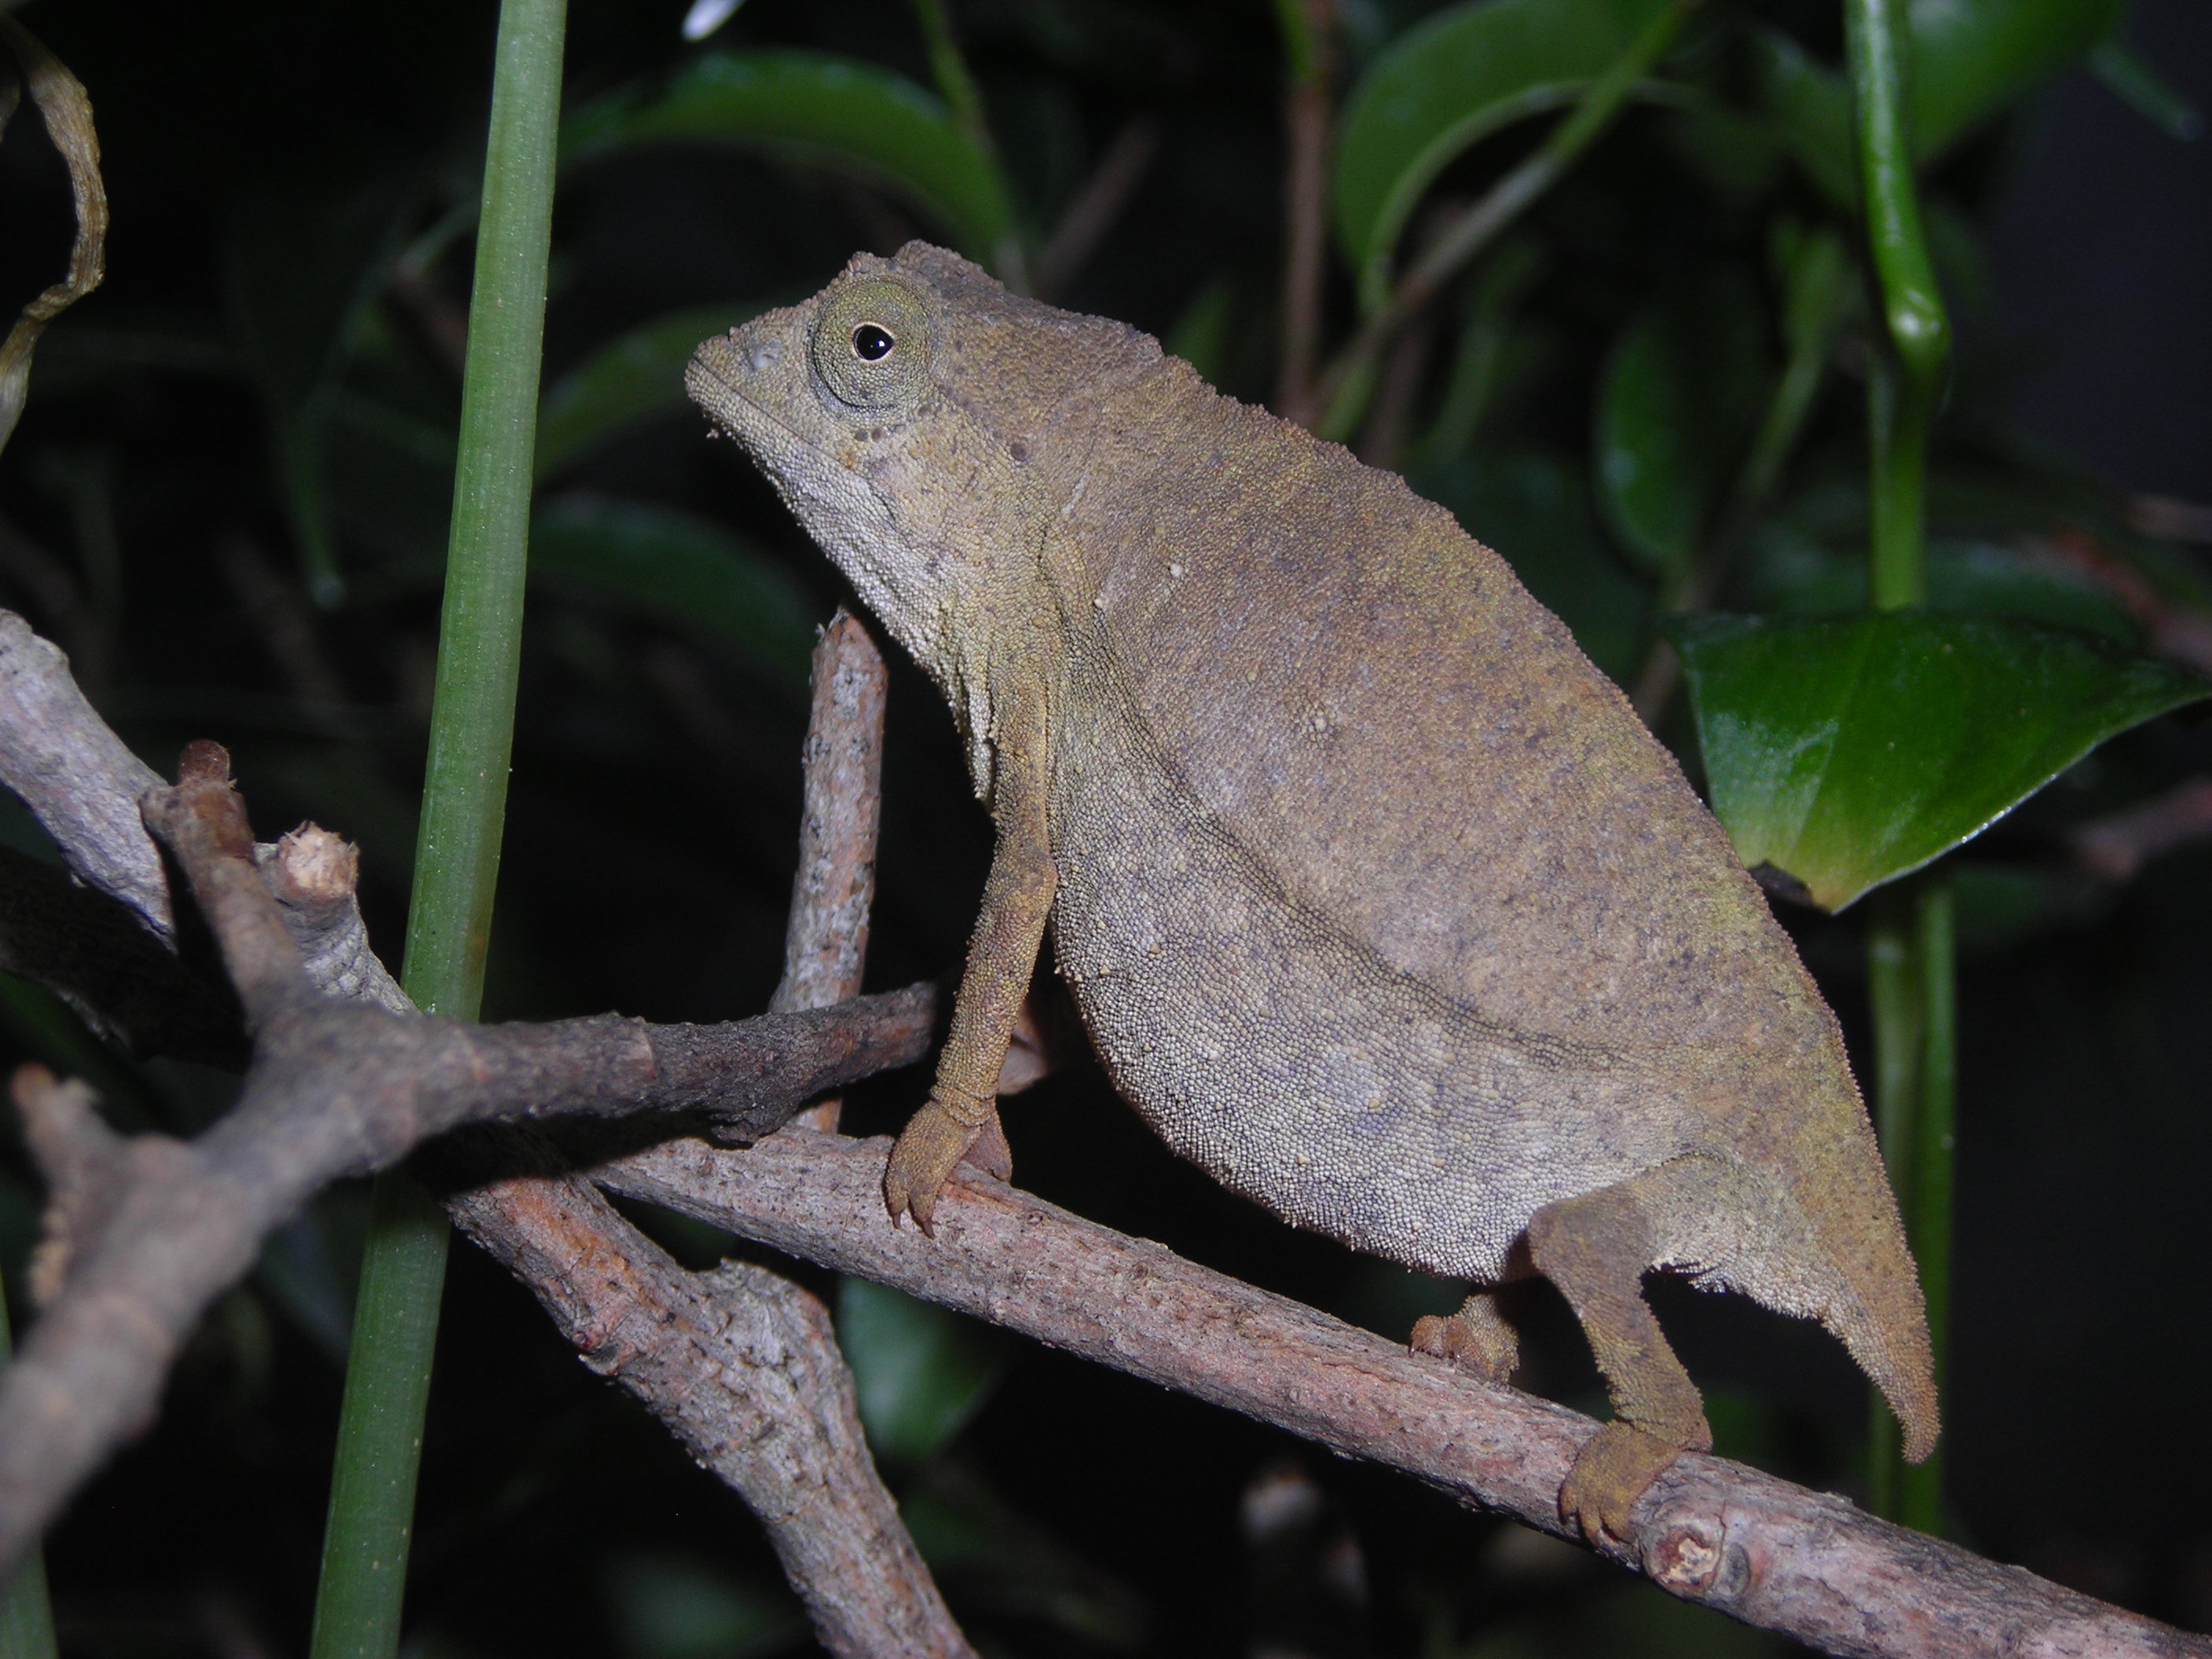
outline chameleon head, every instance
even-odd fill
[[[958,674],[955,639],[984,636],[976,610],[1020,588],[1046,521],[1082,466],[1074,442],[1093,428],[1082,409],[1162,361],[1155,342],[1119,324],[1059,311],[1013,295],[958,256],[916,241],[890,260],[859,254],[823,292],[799,306],[769,312],[699,347],[685,374],[688,392],[763,468],[796,515],[854,583],[863,599],[947,690]]]
[[[720,429],[748,451],[802,523],[844,570],[866,602],[926,665],[933,665],[956,572],[945,568],[944,526],[928,523],[932,491],[916,486],[945,435],[933,377],[933,307],[922,290],[856,262],[837,283],[803,305],[771,311],[698,347],[686,373],[686,389]]]

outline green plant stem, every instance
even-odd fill
[[[1909,608],[1926,599],[1925,470],[1929,434],[1948,362],[1950,327],[1925,246],[1907,120],[1908,39],[1899,0],[1844,0],[1846,45],[1855,106],[1863,205],[1884,336],[1871,352],[1869,385],[1870,587],[1876,609]],[[1869,936],[1869,976],[1875,1033],[1875,1122],[1920,1269],[1942,1392],[1952,1197],[1951,1121],[1955,1050],[1955,977],[1948,885],[1941,877],[1879,894]],[[1869,1447],[1869,1498],[1875,1512],[1936,1532],[1941,1528],[1941,1464],[1935,1457],[1914,1471],[1901,1463],[1894,1426],[1877,1404]]]
[[[1926,595],[1925,473],[1928,429],[1934,398],[1911,384],[1893,354],[1878,349],[1870,354],[1869,381],[1870,590],[1875,607],[1884,610],[1906,608],[1924,603]]]
[[[566,0],[503,0],[500,15],[430,743],[402,984],[427,1012],[472,1019],[480,1006],[512,746],[554,178]],[[312,1646],[314,1659],[387,1659],[398,1648],[416,1480],[447,1239],[444,1217],[407,1176],[392,1170],[376,1183],[355,1324]]]
[[[1950,329],[1923,236],[1907,120],[1908,33],[1902,24],[1900,0],[1845,0],[1846,42],[1856,113],[1860,177],[1869,250],[1876,276],[1886,348],[1875,351],[1870,381],[1872,583],[1876,608],[1896,608],[1922,602],[1925,594],[1924,474],[1928,432],[1948,364]]]
[[[0,1589],[0,1659],[55,1659],[58,1651],[42,1551],[34,1545],[27,1553],[13,1580]],[[4,1365],[13,1350],[3,1286],[0,1288],[0,1365]]]
[[[1449,222],[1408,270],[1388,300],[1370,316],[1323,375],[1319,400],[1325,411],[1318,432],[1341,442],[1358,428],[1375,386],[1382,351],[1398,331],[1510,223],[1551,188],[1612,124],[1637,84],[1674,42],[1698,0],[1672,0],[1613,63],[1595,78],[1535,152],[1499,179],[1485,196]]]

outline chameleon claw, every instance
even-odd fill
[[[994,1175],[1011,1172],[1005,1139],[998,1127],[994,1110],[981,1124],[963,1122],[933,1097],[912,1117],[890,1152],[884,1179],[884,1200],[893,1220],[908,1214],[927,1235],[933,1236],[934,1204],[957,1167],[964,1160]]]

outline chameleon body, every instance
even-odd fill
[[[823,295],[702,344],[687,381],[950,699],[999,836],[937,1086],[892,1152],[886,1196],[924,1224],[957,1163],[1006,1170],[992,1088],[1046,927],[1095,1046],[1117,1085],[1176,1151],[1288,1220],[1393,1261],[1480,1286],[1459,1315],[1416,1328],[1415,1344],[1502,1377],[1516,1350],[1486,1290],[1533,1271],[1559,1285],[1589,1334],[1616,1409],[1567,1479],[1562,1511],[1589,1532],[1626,1536],[1629,1506],[1682,1448],[1711,1446],[1699,1399],[1641,1297],[1641,1275],[1656,1267],[1827,1323],[1887,1395],[1917,1456],[1936,1433],[1929,1346],[1917,1281],[1835,1021],[1711,817],[1620,696],[1497,556],[1395,477],[1213,390],[1140,332],[1018,298],[957,257],[916,242],[889,261],[860,255]]]

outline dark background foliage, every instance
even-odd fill
[[[467,298],[466,225],[489,74],[490,5],[80,3],[22,12],[94,95],[114,210],[108,283],[42,346],[30,410],[0,469],[0,598],[64,643],[103,711],[158,765],[192,736],[225,742],[264,836],[310,816],[362,843],[372,926],[396,955],[420,774],[458,390],[447,333]],[[2212,768],[2212,733],[2169,718],[2101,750],[1974,846],[1958,870],[1966,941],[1955,1357],[1947,1413],[1957,1533],[1982,1549],[2198,1629],[2212,1628],[2212,1448],[2193,1386],[2212,1364],[2204,1195],[2212,1170],[2212,860],[2201,843],[2102,884],[2069,863],[2069,828]],[[963,1622],[1004,1653],[1712,1654],[1771,1647],[1548,1541],[1182,1399],[801,1269],[837,1307],[886,1466]],[[546,483],[486,1017],[718,1018],[757,1010],[775,982],[795,836],[805,631],[840,599],[839,580],[731,448],[675,410],[594,442]],[[1990,563],[2057,619],[2142,640],[2140,617],[2047,552],[2065,526],[2125,522],[2133,495],[2212,498],[2212,149],[2167,138],[2077,70],[1952,155],[1930,184],[1963,348],[1937,455],[1938,561]],[[410,1650],[441,1656],[580,1651],[684,1659],[806,1647],[805,1630],[742,1506],[569,1355],[523,1293],[466,1249],[452,1265],[410,1589]],[[1244,398],[1268,398],[1280,258],[1281,58],[1261,0],[972,0],[955,14],[1026,218],[1047,228],[1132,114],[1158,120],[1158,158],[1061,301],[1158,332]],[[288,1654],[305,1644],[362,1200],[340,1190],[280,1238],[193,1342],[157,1425],[83,1496],[49,1546],[65,1652]],[[1767,217],[1808,189],[1782,166],[1700,152],[1664,110],[1636,109],[1530,220],[1543,270],[1519,295],[1474,446],[1414,475],[1509,556],[1610,671],[1629,678],[1649,636],[1651,584],[1602,528],[1588,487],[1593,398],[1612,342],[1657,296],[1762,319]],[[571,167],[557,203],[548,385],[620,334],[684,307],[743,308],[811,293],[849,254],[932,230],[894,197],[787,154],[664,145]],[[1278,1225],[1170,1158],[1085,1061],[1010,1106],[1019,1179],[1071,1208],[1395,1334],[1453,1294]],[[1826,1338],[1747,1304],[1660,1291],[1663,1315],[1707,1391],[1723,1449],[1807,1482],[1851,1488],[1865,1422],[1863,1382]],[[940,703],[896,664],[872,986],[945,973],[958,958],[989,847]],[[1828,395],[1729,598],[1738,609],[1818,609],[1863,535],[1856,392]],[[41,993],[0,985],[0,1048],[93,1074],[120,1121],[188,1128],[222,1108],[226,1079],[105,1055]],[[752,0],[716,42],[836,52],[930,81],[913,12],[894,0]],[[65,185],[33,122],[0,143],[0,312],[52,281],[69,242]],[[676,6],[578,3],[570,23],[568,105],[653,80],[687,58]],[[2212,103],[2212,24],[2191,0],[2143,0],[2130,33],[2172,82]],[[1529,1387],[1594,1406],[1596,1379],[1563,1308],[1533,1286]],[[1863,1026],[1861,918],[1788,918],[1853,1036]],[[0,1175],[0,1233],[13,1306],[39,1195],[13,1153]],[[1428,8],[1413,0],[1346,5],[1347,73]],[[1832,7],[1781,0],[1749,9],[1833,61]],[[2212,580],[2200,544],[2138,547],[2185,606]],[[920,1096],[919,1073],[857,1091],[848,1122],[890,1129]],[[1474,191],[1527,147],[1509,131],[1461,162],[1443,188]],[[328,609],[311,604],[303,554],[325,534],[345,586]],[[678,1249],[710,1261],[726,1243],[647,1218]]]

